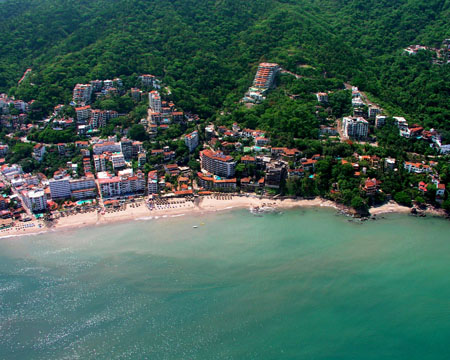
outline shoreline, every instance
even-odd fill
[[[239,196],[223,194],[198,198],[193,201],[177,198],[172,199],[166,204],[150,210],[144,201],[140,201],[127,205],[126,209],[108,211],[103,214],[95,212],[80,213],[60,218],[48,227],[42,220],[37,220],[26,223],[21,223],[12,228],[0,230],[0,238],[42,234],[51,231],[72,230],[85,227],[132,221],[143,221],[152,219],[176,217],[187,215],[203,214],[236,209],[246,209],[260,211],[268,210],[321,207],[332,208],[345,215],[354,216],[355,212],[346,206],[318,197],[311,199],[297,199],[287,198],[277,199],[252,196]],[[411,209],[391,201],[380,206],[370,208],[368,217],[362,219],[376,219],[379,215],[390,214],[411,214]],[[430,208],[422,211],[427,215],[442,217],[446,216],[445,212],[441,209]]]

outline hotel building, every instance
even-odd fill
[[[220,176],[229,178],[234,176],[236,163],[231,156],[225,155],[221,152],[215,152],[211,150],[208,149],[201,151],[200,156],[202,169],[212,174]]]

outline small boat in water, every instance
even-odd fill
[[[193,228],[198,228],[198,226],[196,225],[194,225]]]

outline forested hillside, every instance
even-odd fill
[[[213,115],[226,104],[239,99],[251,82],[257,63],[263,60],[277,62],[286,69],[296,72],[302,64],[309,64],[325,76],[348,81],[377,97],[382,103],[395,107],[424,125],[449,128],[450,71],[448,65],[432,65],[429,53],[412,57],[404,56],[401,49],[413,43],[436,46],[450,36],[450,2],[443,0],[422,1],[416,0],[369,1],[315,0],[261,0],[256,2],[225,0],[164,0],[7,0],[0,7],[0,89],[27,100],[35,99],[45,108],[50,109],[57,103],[69,101],[74,84],[97,78],[120,77],[131,84],[139,73],[154,73],[172,88],[174,100],[185,110],[193,110],[205,118]],[[17,82],[27,67],[34,69],[32,75],[18,88]]]

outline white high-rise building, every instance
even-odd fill
[[[403,117],[393,117],[395,123],[399,128],[401,130],[406,130],[408,128],[408,124],[406,119]]]
[[[66,178],[57,179],[53,179],[49,180],[49,184],[51,196],[52,199],[57,199],[70,198],[71,196],[71,190],[70,186],[69,177],[64,177]]]
[[[268,89],[272,87],[274,83],[275,78],[277,74],[280,70],[280,66],[275,63],[260,63],[256,74],[253,83],[253,87],[260,89]]]
[[[157,89],[161,88],[159,80],[153,75],[148,74],[144,74],[140,76],[139,77],[139,78],[144,86],[151,86]]]
[[[117,152],[121,152],[121,146],[119,142],[109,141],[103,141],[105,142],[98,143],[93,145],[93,153],[96,155],[102,154],[105,152],[113,152],[111,153]]]
[[[88,105],[86,106],[76,107],[75,110],[77,117],[77,123],[80,124],[86,124],[89,119],[91,115],[92,110],[90,105]]]
[[[28,190],[30,191],[25,190],[21,192],[22,198],[26,205],[31,211],[36,212],[44,211],[47,207],[46,197],[45,194],[44,190],[40,189],[38,190]]]
[[[94,164],[96,172],[99,172],[106,171],[106,159],[104,155],[102,154],[100,155],[95,155],[93,156],[94,160]]]
[[[328,103],[328,93],[324,92],[319,92],[315,94],[317,95],[316,96],[319,103],[323,103],[324,104]]]
[[[375,126],[376,128],[380,128],[386,124],[386,120],[387,116],[385,115],[376,115],[375,122]]]
[[[379,115],[381,113],[381,109],[378,107],[373,105],[369,105],[368,108],[368,118],[371,119],[375,119],[377,115]]]
[[[189,150],[189,152],[193,152],[198,145],[199,141],[198,131],[193,131],[193,132],[185,136],[185,143]]]
[[[211,150],[208,149],[201,151],[200,155],[201,163],[201,168],[212,174],[224,177],[230,177],[234,176],[236,163],[232,157],[224,154],[220,152],[215,152]]]
[[[148,193],[149,195],[154,194],[158,194],[158,177],[157,172],[155,169],[154,171],[150,171],[148,174]]]
[[[113,167],[114,170],[124,168],[126,165],[125,159],[123,153],[119,152],[120,153],[115,153],[111,156],[111,160]]]
[[[137,171],[135,175],[133,175],[132,169],[128,169],[121,172],[119,172],[118,176],[113,176],[105,172],[99,173],[98,178],[99,189],[103,197],[107,198],[116,197],[120,197],[130,195],[143,194],[145,191],[145,176],[141,171]]]
[[[158,91],[154,90],[149,93],[149,107],[154,111],[152,112],[161,113],[162,107],[161,99],[160,95]]]
[[[96,196],[96,186],[95,179],[92,174],[91,176],[84,177],[79,179],[73,179],[69,180],[71,193],[71,197],[77,199],[88,198],[92,198]]]
[[[360,138],[367,137],[369,128],[369,124],[364,118],[360,117],[344,117],[342,121],[342,125],[344,134],[348,137],[355,137]]]
[[[78,104],[88,104],[91,100],[91,99],[93,88],[91,84],[77,84],[74,89],[73,92],[73,101]]]

